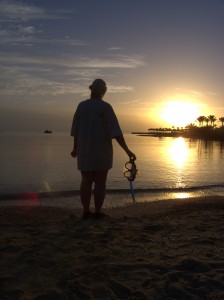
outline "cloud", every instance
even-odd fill
[[[87,45],[87,43],[83,41],[74,39],[61,38],[43,39],[35,36],[36,33],[40,33],[41,31],[36,29],[32,26],[22,27],[22,26],[15,30],[0,30],[0,44],[3,45],[17,46],[19,45],[23,46],[29,44],[30,46],[39,45],[47,45],[49,48],[49,45],[60,45],[60,48],[62,45],[69,46],[82,46]]]
[[[54,73],[55,73],[53,69],[44,67],[42,68],[38,66],[35,69],[31,66],[21,66],[13,67],[15,66],[7,67],[9,66],[0,68],[0,96],[14,96],[18,97],[23,96],[27,97],[30,96],[58,95],[67,94],[83,94],[86,89],[81,83],[77,82],[76,83],[72,80],[65,82],[63,80],[59,81],[58,79],[54,77]]]
[[[19,1],[8,0],[4,0],[0,2],[0,16],[1,22],[22,22],[20,21],[26,22],[30,20],[53,19],[61,19],[66,17],[62,16],[62,12],[54,11],[53,13],[49,13],[44,9],[33,5],[29,5],[21,2]],[[63,13],[68,13],[68,11],[64,11]]]
[[[132,68],[134,69],[138,67],[143,65],[143,61],[140,57],[124,55],[124,56],[102,57],[99,58],[95,57],[96,58],[88,57],[82,57],[72,58],[71,56],[70,65],[72,65],[81,68],[96,68],[101,69],[108,68],[112,69],[117,68]]]
[[[43,9],[38,7],[25,4],[18,1],[1,1],[0,4],[0,11],[1,21],[19,21],[24,20],[22,21],[27,21],[31,19],[39,19],[46,18],[46,13]]]
[[[203,91],[191,90],[187,90],[179,88],[176,88],[176,96],[186,96],[186,95],[201,99],[202,98],[204,98],[208,96],[218,96],[216,97],[220,96],[220,93],[219,93],[212,91],[205,91],[201,92]]]
[[[24,64],[24,60],[18,61],[22,64],[17,64],[12,60],[10,65],[3,66],[0,70],[0,96],[20,96],[51,95],[74,94],[79,94],[84,95],[88,92],[87,87],[94,77],[105,77],[99,71],[99,69],[77,68],[70,66],[68,69],[69,61],[62,65],[50,65],[45,62],[34,64],[32,58]],[[119,85],[117,86],[108,84],[108,91],[111,93],[125,93],[133,90],[132,86]]]
[[[47,45],[52,44],[78,46],[86,45],[86,43],[80,40],[74,39],[67,36],[63,38],[49,38],[49,36],[46,38],[41,38],[41,34],[43,31],[43,29],[39,23],[36,28],[32,22],[32,25],[26,23],[36,20],[48,19],[46,20],[64,19],[68,18],[73,11],[72,10],[68,11],[64,10],[65,11],[52,10],[48,12],[44,9],[36,6],[30,5],[25,4],[19,1],[4,1],[6,0],[0,2],[0,45],[19,46],[30,46],[40,44],[38,45],[45,44]]]
[[[20,44],[24,45],[26,43],[36,42],[35,41],[34,35],[43,31],[37,29],[33,26],[16,25],[11,25],[10,27],[2,29],[0,29],[0,44],[3,45],[9,45],[11,46]]]
[[[68,11],[64,10],[48,10],[35,5],[13,0],[0,0],[0,45],[3,46],[0,57],[1,69],[0,78],[1,82],[0,89],[0,95],[11,96],[46,95],[79,94],[86,93],[86,83],[97,77],[105,77],[106,72],[109,70],[111,75],[113,70],[122,69],[136,69],[144,64],[144,58],[137,55],[118,55],[117,50],[123,50],[119,47],[114,47],[102,49],[102,53],[98,56],[92,51],[90,55],[86,54],[89,50],[89,44],[85,41],[71,37],[69,32],[65,31],[60,35],[55,36],[55,30],[44,32],[47,27],[46,22],[33,22],[37,20],[48,20],[65,19],[69,17],[73,10]],[[121,93],[132,90],[131,86],[110,86],[110,93]],[[84,47],[83,52],[78,51],[76,56],[75,47]],[[93,49],[97,45],[91,45]]]
[[[0,57],[1,66],[0,75],[0,79],[1,83],[0,88],[0,95],[5,96],[51,95],[74,94],[80,94],[85,95],[87,91],[86,87],[93,78],[100,77],[105,77],[104,71],[109,69],[111,75],[112,69],[123,69],[136,68],[143,64],[143,60],[136,56],[117,56],[97,58],[60,54],[51,57],[45,54],[45,56],[31,55],[24,55],[13,53],[3,53]],[[108,89],[110,93],[122,93],[129,92],[133,90],[132,86],[118,85],[108,85]]]
[[[141,99],[135,99],[137,100],[123,101],[118,104],[124,105],[128,105],[137,103],[141,103]]]
[[[32,96],[56,95],[69,94],[82,94],[86,92],[86,86],[79,83],[69,82],[60,82],[53,78],[49,79],[39,76],[30,74],[24,70],[24,71],[18,69],[16,70],[9,70],[4,73],[4,84],[1,80],[0,87],[0,95],[3,96],[27,96],[25,97]]]
[[[60,56],[60,55],[52,57],[45,55],[44,57],[36,55],[37,56],[30,56],[26,55],[2,53],[1,58],[0,56],[0,61],[20,65],[22,64],[42,65],[62,66],[70,68],[91,68],[100,69],[111,68],[109,69],[118,68],[136,68],[144,64],[143,60],[139,57],[129,55],[123,56],[114,56],[109,58],[105,57],[99,58],[94,58],[85,56],[65,55]]]
[[[133,87],[129,86],[119,85],[118,86],[112,85],[108,85],[108,91],[111,93],[122,93],[126,92],[133,91]],[[125,102],[121,103],[124,104],[124,103]]]
[[[24,34],[32,34],[36,32],[36,31],[34,27],[35,26],[28,26],[18,25],[18,32]]]
[[[216,96],[220,96],[220,93],[214,92],[207,92],[208,95]]]
[[[111,47],[107,49],[110,51],[114,51],[123,50],[123,48],[121,47]]]

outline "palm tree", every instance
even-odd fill
[[[208,126],[209,120],[209,118],[207,117],[205,118],[206,126]]]
[[[204,116],[200,116],[196,119],[199,123],[199,126],[203,126],[203,122],[205,121],[206,117]]]
[[[197,127],[195,124],[191,123],[189,124],[184,128],[188,129],[192,129]]]
[[[222,124],[222,128],[223,127],[224,119],[224,117],[220,117],[219,120]]]
[[[214,124],[217,119],[214,115],[209,115],[208,118],[211,123],[212,126],[214,126]]]

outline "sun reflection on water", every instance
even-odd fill
[[[173,198],[176,199],[183,199],[190,198],[192,196],[191,193],[183,192],[179,192],[181,193],[177,193],[173,194]]]
[[[183,184],[183,178],[182,180],[183,174],[183,170],[189,160],[189,150],[186,141],[181,137],[174,139],[173,141],[168,148],[168,156],[170,161],[174,166],[177,170],[176,175],[176,187],[185,187],[185,184]]]
[[[182,168],[187,161],[188,160],[189,152],[186,142],[182,137],[181,137],[174,139],[173,142],[168,149],[168,152],[170,160],[178,169],[182,169]]]

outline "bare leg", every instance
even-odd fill
[[[90,203],[91,197],[92,185],[94,180],[94,176],[93,172],[81,172],[82,178],[80,189],[80,194],[81,200],[83,207],[84,213],[88,213],[90,210]]]
[[[101,212],[101,209],[104,202],[105,197],[106,183],[108,170],[105,171],[95,171],[94,174],[94,180],[95,184],[94,193],[95,213],[98,214]]]

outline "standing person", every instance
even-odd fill
[[[77,165],[82,177],[80,189],[81,202],[83,207],[83,218],[87,219],[94,215],[90,210],[90,205],[92,186],[94,182],[94,192],[95,218],[100,218],[104,216],[101,209],[104,202],[108,170],[112,168],[113,156],[112,139],[116,139],[118,143],[124,150],[131,159],[135,160],[136,158],[135,154],[131,152],[127,146],[121,130],[116,116],[111,105],[103,100],[102,99],[107,90],[106,83],[101,79],[96,79],[89,87],[91,94],[90,99],[80,102],[74,115],[71,132],[71,134],[74,138],[74,146],[71,154],[73,158],[77,157]]]

